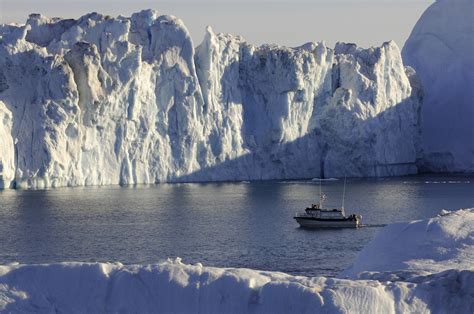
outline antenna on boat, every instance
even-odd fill
[[[344,215],[344,208],[345,196],[346,184],[346,180],[347,176],[346,175],[344,181],[343,194],[342,205],[341,209],[342,209]]]
[[[319,188],[320,200],[321,202],[322,197],[321,182],[322,181],[320,177],[319,182]]]
[[[319,208],[322,209],[323,209],[323,201],[324,201],[326,197],[323,193],[322,195],[322,187],[321,189],[322,184],[322,180],[320,177],[319,184],[319,191],[320,195],[319,202]]]

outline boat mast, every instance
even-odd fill
[[[342,205],[341,210],[342,208],[343,215],[345,215],[344,207],[345,197],[346,181],[346,177],[345,175],[343,190],[343,194]]]
[[[320,177],[319,182],[319,188],[320,200],[319,205],[321,209],[323,208],[322,201],[323,201],[322,196],[321,181],[322,181]]]

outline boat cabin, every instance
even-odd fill
[[[327,219],[332,219],[345,218],[344,214],[342,210],[343,209],[321,209],[319,204],[313,204],[310,208],[306,208],[306,210],[305,210],[307,214],[316,218]]]

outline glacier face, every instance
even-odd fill
[[[10,111],[8,110],[3,102],[0,102],[0,167],[0,189],[4,189],[6,184],[8,188],[10,182],[14,179],[14,171],[15,167],[14,162],[14,145],[13,140],[10,133],[12,128],[12,116]]]
[[[474,27],[474,2],[470,0],[438,0],[426,10],[414,28],[403,49],[403,58],[405,63],[415,68],[423,85],[425,94],[421,123],[422,137],[423,161],[421,165],[422,170],[450,172],[459,171],[474,172]]]
[[[380,176],[416,173],[420,91],[413,70],[404,68],[398,47],[391,41],[377,48],[362,49],[350,44],[338,44],[333,50],[322,43],[309,43],[301,47],[253,46],[240,37],[215,33],[208,27],[205,39],[196,49],[183,23],[175,17],[158,15],[156,11],[146,10],[127,17],[112,18],[95,13],[88,14],[77,20],[49,19],[38,14],[31,15],[25,25],[0,25],[0,165],[0,185],[6,187],[39,188],[61,186],[146,183],[186,181],[284,179],[326,176]]]

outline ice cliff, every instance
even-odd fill
[[[422,148],[424,157],[421,164],[421,169],[425,171],[442,171],[446,172],[461,171],[474,172],[474,2],[470,0],[438,0],[426,10],[414,28],[403,49],[403,58],[405,63],[416,69],[424,88],[425,95],[424,104],[422,108]]]
[[[420,87],[415,71],[404,66],[396,43],[388,42],[377,48],[362,49],[350,44],[338,44],[333,50],[322,43],[311,43],[295,48],[272,46],[254,47],[239,37],[214,33],[209,27],[204,40],[196,49],[183,23],[175,17],[158,15],[155,11],[148,10],[125,17],[110,18],[93,12],[76,20],[50,19],[33,13],[24,25],[0,25],[0,187],[38,188],[61,186],[146,183],[184,181],[309,178],[324,176],[380,176],[416,173]]]
[[[241,269],[205,267],[200,264],[192,265],[183,264],[179,259],[152,265],[123,265],[119,263],[66,263],[43,265],[25,265],[15,264],[0,266],[0,311],[11,313],[39,312],[43,313],[58,312],[76,313],[91,312],[150,313],[154,312],[177,313],[403,313],[474,313],[474,270],[473,263],[474,241],[474,209],[467,209],[443,214],[432,219],[389,225],[361,252],[353,267],[337,278],[291,276],[283,273]]]

